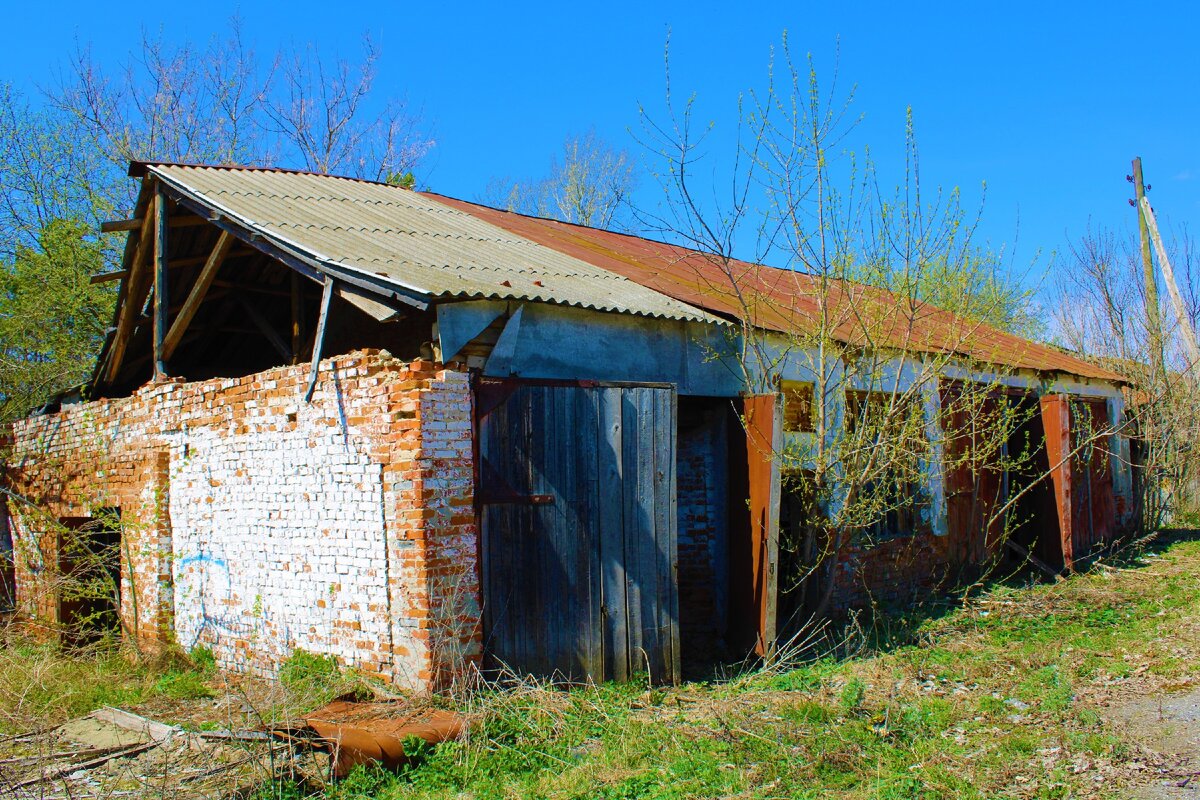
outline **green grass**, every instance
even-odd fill
[[[1143,672],[1186,676],[1196,659],[1171,651],[1194,637],[1200,591],[1200,542],[1179,542],[1146,565],[1094,572],[1052,586],[998,587],[964,607],[917,623],[907,619],[908,643],[893,635],[875,654],[842,661],[826,659],[780,673],[747,675],[724,684],[694,684],[652,693],[643,686],[606,686],[560,691],[533,685],[476,694],[462,702],[477,722],[468,739],[429,749],[420,762],[399,775],[367,771],[331,791],[331,797],[429,798],[438,797],[673,798],[741,796],[748,797],[947,798],[1125,796],[1126,788],[1074,767],[1077,756],[1118,761],[1130,757],[1130,746],[1104,725],[1095,708],[1080,698],[1101,675],[1107,681]]]
[[[429,798],[637,798],[745,797],[760,798],[1044,798],[1128,796],[1127,785],[1077,765],[1099,761],[1118,765],[1137,753],[1105,722],[1095,699],[1101,688],[1122,680],[1120,692],[1151,679],[1158,686],[1195,679],[1200,661],[1200,541],[1177,541],[1144,561],[1105,568],[1052,585],[995,587],[954,610],[942,603],[924,618],[910,609],[900,621],[876,620],[865,653],[847,659],[827,658],[782,670],[751,672],[726,681],[657,689],[638,683],[561,690],[529,683],[439,700],[466,713],[472,725],[463,740],[414,748],[415,760],[399,774],[365,768],[322,792],[330,800]],[[155,699],[188,702],[207,695],[214,684],[210,652],[153,666],[108,650],[79,659],[10,634],[0,660],[0,730],[12,731],[84,713],[100,705],[132,706]],[[293,702],[308,708],[362,684],[322,656],[297,652],[280,674]],[[281,783],[259,787],[259,799],[292,800],[311,795],[315,788]]]

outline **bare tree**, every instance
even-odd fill
[[[508,210],[596,228],[607,229],[627,227],[621,215],[627,210],[629,196],[635,185],[633,162],[626,150],[614,150],[592,130],[583,135],[572,135],[565,140],[561,157],[552,160],[548,176],[537,181],[516,181],[509,179],[494,179],[490,181],[481,199],[487,204]]]
[[[1200,464],[1195,455],[1200,445],[1200,366],[1191,364],[1182,344],[1177,322],[1169,322],[1164,329],[1164,347],[1167,369],[1165,377],[1151,370],[1150,336],[1139,244],[1133,235],[1124,236],[1109,230],[1089,231],[1072,244],[1066,261],[1059,266],[1054,287],[1054,330],[1064,345],[1127,376],[1134,386],[1130,394],[1131,424],[1137,436],[1136,465],[1143,489],[1138,497],[1143,526],[1152,531],[1165,521],[1190,524],[1200,517]],[[1185,308],[1194,326],[1200,318],[1200,276],[1191,239],[1180,230],[1166,245],[1176,271]],[[1175,320],[1174,315],[1159,314],[1163,320]]]
[[[643,112],[642,144],[659,157],[663,206],[639,214],[643,225],[702,254],[702,289],[734,308],[740,325],[733,338],[744,383],[762,394],[782,391],[790,408],[784,416],[806,421],[785,436],[783,449],[770,454],[780,467],[797,513],[780,534],[780,550],[791,550],[794,569],[781,578],[781,592],[804,595],[793,622],[829,611],[843,554],[853,548],[869,548],[941,525],[930,489],[939,474],[966,475],[978,496],[976,558],[983,570],[996,563],[1009,530],[1019,522],[1012,496],[988,488],[997,474],[1028,472],[1033,450],[1007,446],[1038,408],[1025,397],[1011,399],[1003,384],[1010,370],[997,366],[1004,334],[988,323],[1031,317],[1028,292],[1001,286],[997,258],[973,242],[978,216],[964,211],[958,191],[923,191],[911,111],[908,118],[903,182],[893,191],[885,191],[872,161],[844,152],[845,139],[858,122],[852,110],[853,90],[840,95],[836,69],[829,90],[823,88],[812,62],[796,63],[785,36],[764,89],[748,92],[739,100],[737,145],[728,169],[712,188],[713,166],[707,164],[709,127],[695,124],[695,96],[679,104],[672,93],[669,67],[665,116]],[[785,271],[765,271],[758,263],[775,263]],[[1079,443],[1083,451],[1107,432]]]
[[[363,58],[359,64],[339,58],[329,62],[315,46],[276,53],[264,63],[243,39],[239,22],[234,18],[229,33],[200,47],[190,42],[175,44],[144,34],[138,54],[116,66],[98,62],[87,47],[78,48],[58,89],[49,94],[50,104],[76,126],[90,147],[110,160],[114,168],[92,178],[111,207],[129,206],[131,185],[123,176],[129,160],[284,166],[381,180],[413,170],[433,145],[419,114],[412,114],[401,97],[378,99],[372,91],[380,53],[366,37]]]
[[[419,116],[409,113],[401,99],[381,100],[371,91],[379,52],[368,42],[361,66],[339,59],[331,68],[315,48],[261,60],[244,41],[236,18],[227,34],[200,45],[143,34],[138,51],[119,63],[100,62],[85,44],[77,47],[56,85],[34,104],[7,85],[0,85],[0,331],[0,416],[20,415],[64,387],[82,380],[107,326],[116,292],[113,284],[91,285],[88,276],[104,267],[115,268],[122,254],[120,237],[96,237],[98,222],[131,212],[138,186],[126,176],[129,160],[281,166],[340,172],[371,179],[412,182],[411,171],[432,145]]]
[[[379,54],[370,39],[365,38],[363,61],[356,66],[340,57],[329,64],[311,44],[303,50],[295,49],[279,58],[280,91],[264,105],[274,131],[295,151],[306,169],[324,173],[343,173],[375,180],[392,180],[411,171],[434,144],[423,132],[420,117],[410,113],[403,99],[390,99],[377,113],[368,112]]]

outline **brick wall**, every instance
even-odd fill
[[[18,604],[25,619],[49,626],[55,621],[53,518],[90,515],[98,508],[119,506],[124,534],[122,617],[124,627],[140,641],[209,646],[224,667],[270,675],[295,648],[333,655],[346,664],[417,689],[440,686],[479,654],[470,387],[465,373],[426,361],[400,362],[378,351],[360,351],[322,362],[321,379],[311,404],[302,400],[308,365],[279,368],[243,378],[150,384],[131,397],[83,404],[15,424],[7,481],[30,502],[11,506],[17,557]]]
[[[937,591],[953,588],[960,576],[961,566],[954,552],[956,548],[952,536],[936,536],[928,532],[892,538],[870,545],[852,544],[843,548],[834,566],[836,583],[830,608],[836,613],[846,610],[874,605],[899,608],[914,601],[927,598]]]

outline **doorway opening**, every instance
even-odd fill
[[[60,583],[57,590],[57,616],[67,644],[75,646],[91,645],[120,633],[121,561],[121,520],[119,507],[98,509],[91,517],[64,517],[59,519],[58,550],[58,568]]]

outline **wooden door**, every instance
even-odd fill
[[[676,577],[675,443],[675,395],[672,387],[483,381],[477,395],[479,467],[478,500],[480,504],[485,653],[491,668],[566,680],[624,680],[637,673],[647,673],[654,682],[677,681],[679,676]]]

